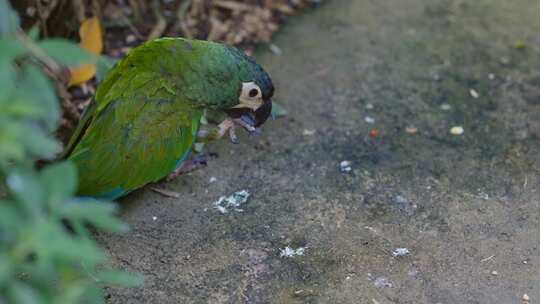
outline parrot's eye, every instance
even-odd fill
[[[243,82],[238,102],[239,103],[232,108],[248,108],[254,111],[263,105],[264,101],[262,97],[262,92],[259,86],[254,82]]]
[[[256,83],[252,82],[246,82],[248,83],[243,83],[242,86],[241,98],[248,99],[252,99],[257,98],[261,96],[261,91],[259,87]]]
[[[259,93],[259,91],[258,90],[254,88],[255,89],[251,89],[249,92],[249,96],[253,98],[254,97],[256,97]]]

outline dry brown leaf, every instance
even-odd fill
[[[241,3],[232,1],[221,0],[217,0],[212,3],[214,5],[218,7],[235,11],[242,11],[246,10],[248,11],[253,9],[254,7],[248,4]]]
[[[80,47],[85,50],[95,55],[100,55],[103,49],[103,44],[101,26],[98,17],[93,17],[83,21],[79,30],[80,40]],[[95,76],[96,68],[95,64],[84,64],[75,68],[70,68],[71,77],[68,86],[78,85],[86,82]]]

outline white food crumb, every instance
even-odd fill
[[[396,257],[400,257],[405,256],[409,254],[410,254],[410,252],[408,248],[396,248],[392,253],[393,256]]]
[[[455,126],[450,129],[450,133],[453,135],[462,135],[464,132],[464,128],[460,126]]]
[[[269,48],[273,53],[277,55],[281,55],[282,53],[282,52],[281,48],[274,44],[270,44],[269,47]]]
[[[300,256],[304,255],[305,247],[300,247],[296,249],[291,248],[290,246],[286,246],[285,248],[281,249],[280,250],[280,257],[289,257]]]
[[[311,136],[315,134],[316,132],[316,130],[312,129],[314,130],[308,129],[304,129],[303,131],[303,135],[306,136]]]
[[[442,109],[440,110],[448,111],[452,109],[451,105],[446,103],[442,104],[441,104],[440,108]]]
[[[390,287],[391,288],[393,286],[391,282],[385,277],[377,277],[374,281],[374,285],[378,288]]]
[[[246,203],[250,195],[249,191],[243,190],[234,192],[234,193],[228,196],[221,196],[218,200],[213,203],[215,209],[217,209],[220,213],[225,214],[231,209],[238,212],[244,212],[240,207],[242,204]]]
[[[476,99],[480,97],[479,93],[474,89],[470,89],[470,95],[474,98]]]
[[[351,162],[346,160],[340,162],[340,171],[344,173],[346,173],[352,171]]]

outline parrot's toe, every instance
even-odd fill
[[[236,134],[235,128],[233,125],[229,130],[229,135],[231,143],[236,144],[238,144],[239,143],[238,138]]]
[[[251,117],[247,118],[248,116],[249,115],[244,115],[240,118],[237,118],[233,119],[234,123],[242,127],[247,131],[251,133],[256,131],[256,127],[254,125],[254,121]]]

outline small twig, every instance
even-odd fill
[[[190,15],[193,16],[198,16],[204,12],[205,2],[204,0],[193,0],[194,2],[191,6]]]
[[[488,257],[481,260],[480,262],[485,262],[490,260],[494,258],[496,256],[492,255]]]
[[[77,123],[77,122],[80,118],[81,114],[78,109],[76,105],[74,105],[71,99],[71,95],[67,91],[64,86],[60,85],[57,86],[58,95],[60,96],[62,108],[64,109],[65,114],[72,122]]]
[[[141,20],[142,18],[141,9],[140,4],[138,0],[129,0],[129,4],[132,10],[136,20]]]
[[[232,1],[222,0],[218,0],[211,3],[215,6],[226,9],[236,11],[247,11],[251,10],[255,7],[254,6],[247,4]]]
[[[180,21],[184,20],[184,19],[189,8],[192,3],[192,0],[184,0],[179,6],[177,10],[176,15],[177,19]]]
[[[149,35],[148,36],[147,40],[151,40],[159,37],[162,36],[167,26],[167,23],[164,17],[161,12],[160,7],[160,2],[157,0],[152,1],[152,6],[157,22],[152,29]]]
[[[121,10],[123,9],[118,9],[118,12],[121,18],[124,23],[123,25],[126,25],[136,37],[140,40],[144,40],[145,38],[138,30],[135,26],[131,21],[127,15]]]
[[[185,21],[186,15],[192,3],[192,0],[184,0],[179,6],[176,12],[176,16],[177,20],[174,26],[175,29],[181,29],[184,34],[185,38],[193,38],[193,36],[187,25]]]
[[[99,20],[103,20],[103,10],[101,7],[100,1],[98,0],[93,0],[92,3],[92,12],[93,16],[99,17],[98,18]]]
[[[84,4],[82,0],[73,0],[73,7],[75,11],[77,18],[80,24],[81,23],[85,20],[86,16],[86,9]]]
[[[180,193],[175,192],[159,188],[153,187],[149,188],[153,191],[158,193],[164,196],[172,198],[180,198]]]
[[[58,4],[58,0],[53,0],[45,2],[40,1],[36,1],[37,10],[39,18],[39,22],[40,22],[44,37],[48,37],[47,21],[51,14],[51,13],[55,8]]]
[[[54,72],[61,72],[61,67],[41,49],[30,39],[26,35],[23,30],[19,28],[17,31],[16,36],[19,41],[26,49],[42,63],[52,70]]]
[[[194,36],[191,32],[191,31],[185,22],[181,21],[180,22],[180,27],[186,38],[190,39],[194,38]]]
[[[211,15],[209,19],[210,21],[210,28],[207,35],[206,40],[212,41],[217,40],[218,36],[223,34],[223,33],[222,29],[226,28],[223,23],[213,16]]]

